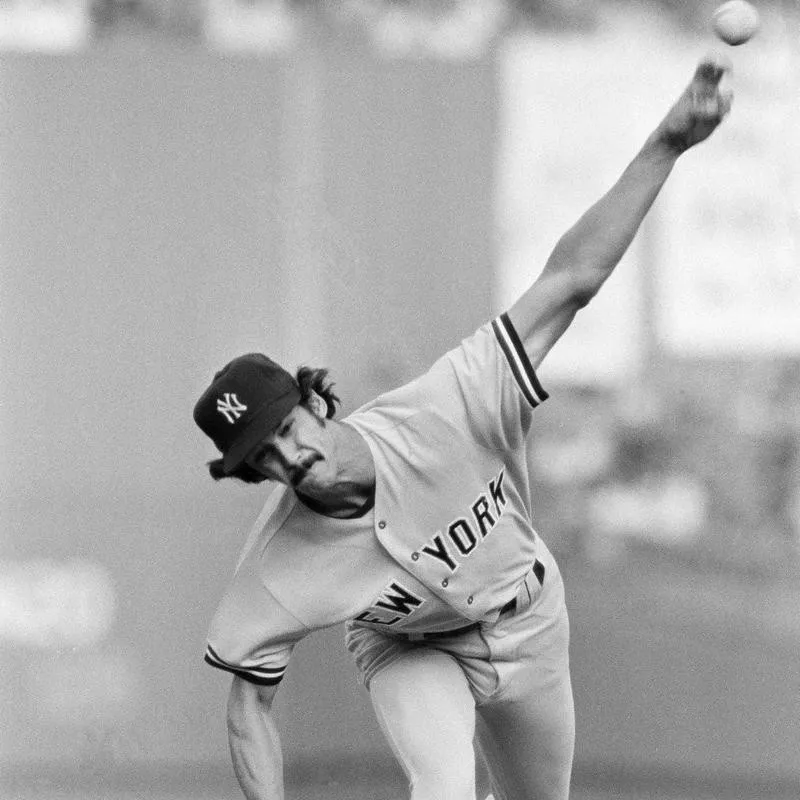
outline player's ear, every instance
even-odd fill
[[[317,392],[311,389],[307,401],[307,406],[312,413],[321,420],[325,419],[327,415],[327,403]]]

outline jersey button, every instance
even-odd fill
[[[378,523],[378,527],[381,529],[385,529],[386,525],[386,523],[384,520],[380,520]]]
[[[441,583],[442,587],[446,588],[449,584],[449,580],[446,578],[444,579],[443,579]]]
[[[467,603],[471,605],[474,601],[474,598],[471,594],[467,599]]]
[[[420,556],[419,552],[413,552],[411,556],[412,560],[414,561],[418,561],[420,557]]]

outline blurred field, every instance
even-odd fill
[[[642,784],[623,786],[594,786],[574,785],[570,800],[640,800],[645,797],[654,800],[764,800],[791,800],[797,797],[796,790],[789,787],[772,787],[747,785],[729,786],[694,784],[683,788],[664,786],[657,783],[648,783],[646,778]],[[241,800],[242,796],[235,786],[228,787],[194,787],[160,792],[151,786],[144,788],[93,789],[81,788],[57,790],[20,788],[2,796],[8,800],[100,800],[212,800]],[[347,780],[346,776],[333,776],[329,780],[309,782],[294,782],[287,786],[286,800],[405,800],[408,796],[400,776],[378,776],[372,779]]]
[[[800,589],[795,580],[705,572],[642,550],[603,568],[568,560],[562,565],[571,609],[573,676],[579,722],[572,800],[788,800],[800,797],[800,777],[796,772],[797,722],[800,717],[800,682],[796,659],[800,646]],[[174,767],[86,764],[78,770],[43,767],[0,777],[0,796],[5,800],[238,800],[241,796],[226,761]],[[401,800],[406,796],[402,774],[387,756],[343,751],[325,761],[311,753],[287,763],[287,800]]]

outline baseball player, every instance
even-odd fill
[[[719,55],[703,58],[689,84],[614,185],[559,241],[538,278],[508,311],[485,324],[413,382],[381,396],[340,421],[334,418],[337,401],[326,371],[303,368],[294,376],[262,354],[243,354],[221,369],[196,404],[194,418],[222,455],[208,464],[212,476],[275,484],[243,548],[235,574],[210,626],[206,662],[233,675],[227,713],[230,748],[236,775],[248,800],[281,800],[284,796],[280,739],[270,708],[297,641],[314,631],[346,621],[346,639],[385,736],[408,777],[412,800],[476,800],[474,742],[483,750],[496,800],[563,800],[568,797],[574,741],[574,718],[568,656],[568,620],[559,568],[532,524],[534,506],[526,463],[526,443],[537,407],[549,397],[535,373],[545,356],[615,268],[680,155],[709,136],[730,109],[731,95],[719,85],[730,66]]]

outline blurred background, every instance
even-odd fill
[[[698,58],[713,46],[727,51],[734,64],[735,105],[723,129],[681,161],[621,266],[545,362],[539,375],[552,397],[539,411],[530,450],[538,530],[559,559],[568,591],[577,728],[574,798],[800,798],[800,50],[800,16],[796,2],[758,2],[762,31],[743,48],[715,44],[708,25],[715,3],[691,0],[304,0],[0,0],[0,705],[0,798],[239,798],[229,761],[223,711],[230,680],[202,663],[206,630],[266,490],[210,480],[203,463],[216,455],[191,421],[191,408],[215,370],[241,351],[264,350],[290,367],[329,366],[347,411],[407,380],[512,301],[536,277],[557,238],[613,181],[688,81]],[[404,786],[335,627],[300,644],[278,697],[290,798],[400,799]]]

